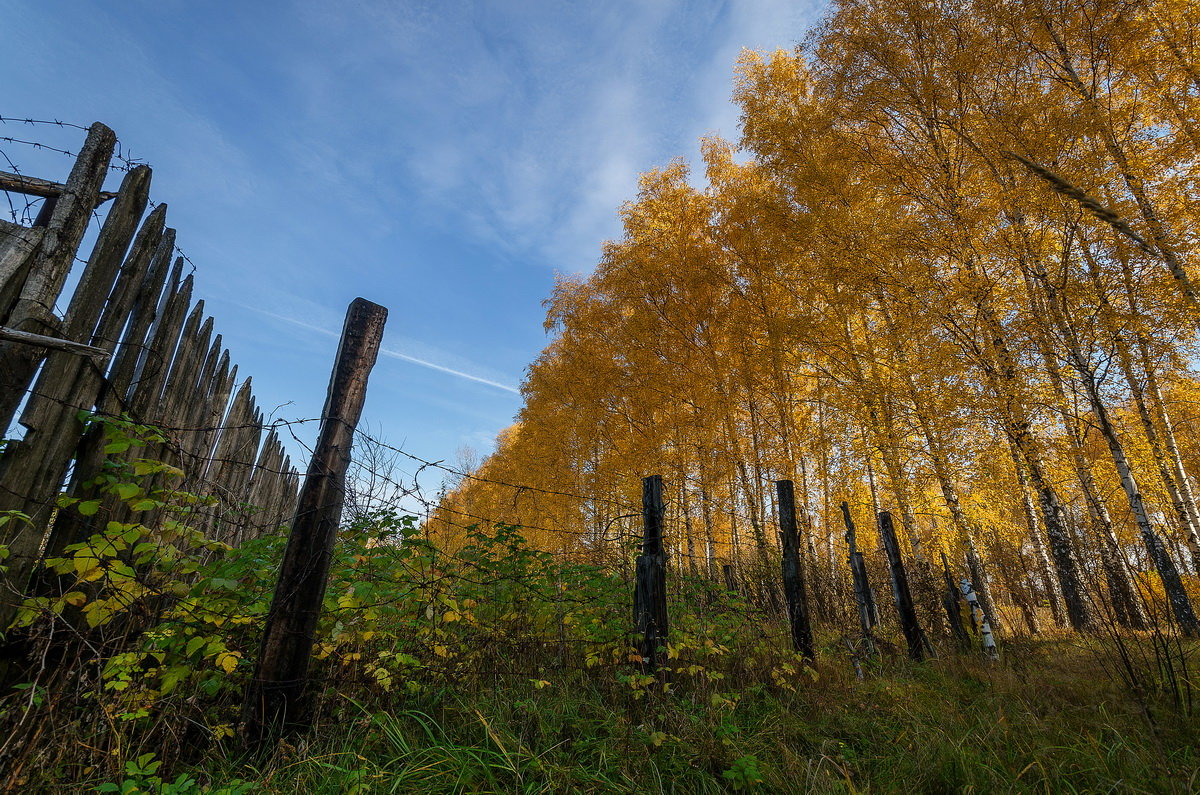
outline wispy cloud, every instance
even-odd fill
[[[329,72],[316,68],[329,60],[304,52],[304,63],[295,65],[295,92],[313,112],[300,127],[305,138],[339,142],[338,178],[375,190],[393,206],[405,206],[431,226],[448,224],[452,230],[520,263],[569,271],[589,269],[596,261],[602,240],[620,233],[617,208],[636,191],[638,173],[685,151],[692,131],[683,120],[694,116],[691,78],[713,29],[720,29],[725,3],[713,0],[676,7],[670,4],[629,2],[582,9],[546,1],[439,7],[438,13],[421,12],[421,4],[353,3],[330,12],[328,4],[297,0],[300,20],[321,32],[320,47],[334,46],[346,70],[369,72],[372,93],[331,88]],[[380,172],[405,175],[405,188],[394,193],[377,178]],[[375,146],[348,145],[349,141],[361,142],[366,128]],[[726,81],[735,52],[721,58]],[[388,153],[388,169],[380,169],[380,153]],[[726,102],[727,84],[717,95]]]
[[[406,354],[396,350],[384,347],[379,350],[382,355],[414,364],[461,378],[483,384],[515,394],[519,394],[519,389],[507,384]],[[250,306],[240,305],[251,311],[300,327],[308,329],[326,336],[337,338],[340,334],[328,328],[276,313]]]
[[[409,362],[435,370],[504,390],[519,395],[519,390],[512,386],[454,369],[421,359],[387,348],[381,348],[380,352],[384,355]]]
[[[281,323],[335,338],[342,319],[335,308],[360,294],[397,310],[382,356],[416,366],[380,366],[374,388],[389,389],[392,400],[380,418],[387,431],[426,449],[482,442],[509,422],[519,403],[518,374],[544,344],[539,303],[551,288],[552,271],[587,272],[597,263],[602,240],[621,234],[618,206],[636,195],[638,174],[680,155],[698,162],[697,138],[711,130],[736,139],[738,111],[728,100],[738,49],[786,47],[802,37],[824,0],[689,0],[673,3],[632,0],[586,4],[546,0],[503,0],[487,3],[299,0],[233,4],[218,14],[185,0],[140,0],[132,14],[121,4],[74,3],[69,25],[54,3],[7,3],[1,61],[23,75],[3,92],[6,114],[110,123],[133,152],[157,166],[152,195],[171,204],[169,223],[180,230],[179,243],[199,267],[197,295],[229,304],[216,314],[226,342],[266,404],[308,400],[307,366],[319,369],[306,342],[264,326],[245,304]],[[90,34],[107,40],[106,81],[87,81]],[[46,177],[65,176],[66,158],[46,151],[46,161],[21,163]],[[63,148],[74,149],[82,136],[63,130]],[[431,390],[428,380],[456,377]]]

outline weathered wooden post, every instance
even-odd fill
[[[117,139],[112,130],[97,122],[91,127],[66,183],[55,200],[53,210],[47,213],[45,230],[36,246],[21,265],[13,268],[0,283],[0,295],[4,299],[0,314],[11,306],[2,324],[17,332],[24,332],[61,338],[61,323],[51,311],[72,269],[74,258],[94,209],[100,201],[100,194]],[[7,427],[22,400],[45,355],[44,348],[9,339],[0,345],[0,425]]]
[[[663,522],[665,511],[662,493],[662,481],[659,475],[643,478],[643,520],[644,530],[642,550],[636,561],[636,578],[634,600],[634,616],[638,648],[644,670],[653,674],[665,661],[665,648],[669,628],[666,597],[665,552],[663,546]]]
[[[0,532],[0,542],[8,545],[7,571],[0,606],[0,626],[8,627],[38,565],[45,539],[44,531],[54,512],[54,500],[71,465],[83,426],[76,416],[93,408],[103,381],[103,363],[115,352],[116,338],[127,321],[132,296],[123,286],[142,277],[140,272],[158,240],[156,222],[152,215],[138,236],[139,249],[125,257],[149,197],[150,169],[144,166],[131,170],[123,181],[119,197],[107,218],[57,331],[64,339],[28,340],[32,347],[51,348],[19,419],[26,431],[21,441],[10,441],[0,455],[0,511],[18,511],[31,518],[28,527],[16,524]],[[38,336],[0,329],[0,339]],[[25,358],[32,362],[47,354],[44,349]]]
[[[353,434],[364,403],[368,377],[377,358],[387,314],[386,308],[359,298],[350,303],[332,375],[318,437],[298,500],[297,508],[268,615],[254,676],[249,686],[243,710],[243,733],[248,744],[261,750],[280,733],[305,726],[307,675],[343,504]]]
[[[799,550],[799,538],[797,525],[793,482],[789,480],[780,480],[775,482],[778,502],[778,512],[782,543],[782,576],[784,592],[787,605],[793,648],[810,662],[815,660],[813,638]]]
[[[890,577],[894,600],[896,605],[902,630],[906,640],[910,658],[919,661],[924,659],[924,642],[923,634],[918,623],[904,566],[890,513],[883,511],[878,514],[878,521],[881,538],[889,563]]]
[[[951,572],[946,554],[942,551],[943,576],[946,589],[943,595],[943,605],[953,638],[965,649],[969,647],[970,639],[967,628],[963,608],[963,595]],[[973,612],[970,619],[974,620]]]
[[[727,592],[737,594],[738,589],[732,564],[722,564],[722,574],[725,586]]]
[[[869,653],[873,651],[872,630],[878,623],[878,612],[873,593],[870,587],[864,559],[856,544],[856,527],[852,519],[848,504],[842,501],[841,507],[844,523],[847,529],[845,537],[849,547],[849,561],[860,622],[860,628]]]

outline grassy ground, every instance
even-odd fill
[[[1173,704],[1146,688],[1135,698],[1129,684],[1112,675],[1112,651],[1061,640],[1010,644],[998,664],[955,656],[924,664],[890,662],[869,670],[861,683],[845,663],[823,663],[794,690],[730,679],[716,686],[679,687],[667,695],[652,687],[642,697],[613,679],[611,671],[575,671],[550,679],[497,681],[468,690],[432,689],[398,696],[389,710],[344,701],[330,707],[309,739],[284,746],[275,758],[253,766],[215,757],[185,773],[197,782],[237,790],[236,780],[260,792],[533,793],[620,792],[1190,792],[1200,787],[1200,735],[1184,704]]]
[[[917,664],[897,655],[895,626],[883,626],[885,656],[864,662],[861,682],[835,625],[818,625],[818,664],[806,669],[793,653],[779,611],[701,577],[676,577],[668,643],[669,687],[631,665],[629,584],[620,567],[576,564],[534,549],[507,525],[477,532],[453,557],[418,537],[410,520],[348,529],[339,542],[311,674],[320,685],[313,732],[282,745],[274,755],[246,763],[236,725],[261,635],[280,539],[245,544],[183,581],[168,567],[158,574],[161,590],[191,594],[158,613],[152,629],[128,634],[117,624],[107,647],[54,641],[69,622],[44,618],[29,638],[28,677],[0,696],[0,779],[20,792],[217,793],[364,793],[1053,792],[1188,792],[1200,788],[1193,664],[1200,646],[1163,631],[1118,634],[1107,624],[1095,634],[1004,638],[1001,659],[990,663],[930,629],[941,657]],[[399,526],[403,543],[375,544],[382,531]],[[116,591],[118,581],[99,591],[98,605]]]

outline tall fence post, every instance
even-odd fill
[[[874,651],[872,636],[872,630],[878,623],[878,611],[873,591],[871,590],[863,554],[857,549],[856,538],[856,527],[851,516],[848,503],[842,501],[841,510],[847,531],[845,536],[849,549],[848,559],[851,572],[863,640],[869,653]]]
[[[964,649],[969,647],[970,639],[965,623],[965,618],[963,608],[964,596],[950,571],[949,562],[946,554],[942,551],[941,556],[943,567],[943,577],[946,588],[943,597],[943,607],[946,613],[951,635],[959,644]],[[971,619],[974,623],[974,615],[972,611]]]
[[[890,513],[885,511],[878,514],[878,521],[881,538],[889,563],[890,577],[894,600],[897,608],[901,627],[907,643],[909,655],[912,659],[919,661],[924,659],[924,641],[923,634],[918,623],[904,566]]]
[[[345,495],[345,481],[354,433],[365,399],[367,381],[381,345],[387,309],[358,297],[349,306],[329,387],[319,434],[298,499],[296,513],[283,558],[256,665],[243,708],[243,732],[248,744],[260,750],[280,733],[305,726],[307,674]]]
[[[726,591],[733,594],[737,594],[739,589],[736,581],[732,564],[722,564],[722,572],[723,580],[725,585]]]
[[[804,579],[801,564],[793,482],[789,480],[775,481],[778,505],[778,513],[782,543],[782,576],[784,592],[787,605],[793,648],[809,662],[816,660]]]
[[[2,324],[13,330],[60,337],[62,324],[51,311],[71,271],[75,256],[99,199],[117,138],[112,130],[98,122],[92,125],[61,194],[56,198],[37,248],[29,254],[22,283],[14,274],[10,284],[0,284],[7,300],[11,292],[12,306],[0,306],[0,313],[8,313]],[[0,344],[0,425],[8,427],[45,355],[45,349],[10,341]]]
[[[662,481],[659,475],[643,478],[642,496],[644,533],[641,555],[637,557],[634,602],[634,615],[638,647],[644,670],[650,673],[657,671],[665,661],[665,647],[668,631],[665,566],[665,553],[663,545],[663,522],[665,511],[662,493]]]

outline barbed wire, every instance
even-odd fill
[[[24,196],[24,206],[20,214],[16,211],[11,192],[5,190],[4,193],[13,222],[21,224],[32,223],[34,218],[29,209],[43,201],[38,197]],[[14,174],[22,175],[20,169],[4,150],[0,148],[0,155]]]
[[[576,493],[522,484],[515,484],[481,476],[474,473],[447,466],[441,461],[431,461],[388,443],[360,429],[355,429],[355,435],[371,443],[406,457],[426,467],[437,469],[460,479],[512,488],[522,492],[533,492],[569,498],[582,501],[595,502],[612,505],[623,510],[632,510],[636,508],[633,504],[603,497],[587,496]]]
[[[71,128],[87,132],[89,127],[56,119],[39,119],[27,118],[7,117],[0,115],[0,122],[9,123],[19,123],[29,125],[50,125],[62,128]]]
[[[500,518],[479,513],[441,501],[431,500],[422,494],[418,485],[401,484],[376,472],[376,476],[403,490],[406,496],[419,501],[430,521],[439,521],[460,530],[471,531],[483,526],[507,525],[545,533],[552,538],[572,538],[586,542],[609,544],[621,544],[628,540],[641,538],[641,532],[621,532],[609,537],[607,530],[615,520],[641,518],[641,511],[610,518],[608,525],[598,533],[595,529],[574,530],[561,527],[551,528],[507,517]],[[732,539],[703,540],[702,544],[709,543],[715,552],[713,557],[700,553],[689,553],[686,549],[688,541],[687,537],[680,539],[664,539],[670,551],[670,557],[685,561],[701,563],[705,570],[716,564],[716,552],[724,559],[735,560],[740,545]],[[568,492],[516,484],[485,478],[474,478],[492,485],[501,485],[515,490],[519,493],[542,493],[554,496],[565,496],[586,501],[594,499]],[[459,474],[459,470],[449,468],[407,452],[401,448],[381,442],[368,434],[363,434],[366,438],[383,447],[422,463],[422,468],[427,466]],[[752,549],[742,553],[741,557],[751,561],[760,557],[762,550]],[[631,509],[631,505],[601,498],[599,502]],[[587,552],[586,548],[562,552],[572,556]],[[468,524],[450,519],[447,514],[472,523]]]
[[[137,167],[149,165],[145,160],[126,153],[125,146],[121,138],[116,138],[112,158],[118,162],[109,164],[108,170],[127,173]],[[32,126],[42,125],[88,132],[90,127],[54,119],[50,120],[26,118],[8,117],[0,115],[0,123],[9,124],[22,124]],[[40,150],[48,151],[74,158],[79,153],[39,141],[17,138],[13,136],[0,136],[0,142],[24,145]],[[191,273],[197,273],[197,268],[190,256],[176,243],[174,252],[185,260],[191,269]],[[3,156],[13,173],[23,176],[23,173],[2,149],[0,155]],[[148,199],[148,206],[153,209],[160,205],[152,199]],[[98,212],[93,210],[95,220],[101,219]],[[17,217],[10,205],[10,210],[16,222]],[[25,220],[33,220],[26,212]],[[36,206],[40,202],[32,202]],[[77,261],[85,262],[77,257]],[[7,195],[9,191],[2,191]]]
[[[356,436],[378,446],[396,453],[421,464],[422,468],[434,468],[459,479],[514,489],[518,495],[525,493],[542,494],[613,506],[622,510],[640,510],[640,506],[625,501],[594,495],[589,496],[563,490],[509,482],[480,475],[445,465],[442,461],[433,461],[388,443],[361,430],[356,430]],[[704,498],[712,509],[729,517],[745,521],[766,531],[766,525],[774,511],[766,511],[761,517],[746,513],[732,504],[709,496]],[[684,497],[668,497],[665,501],[668,507],[681,503]],[[701,483],[699,477],[683,474],[684,482],[690,484]]]

